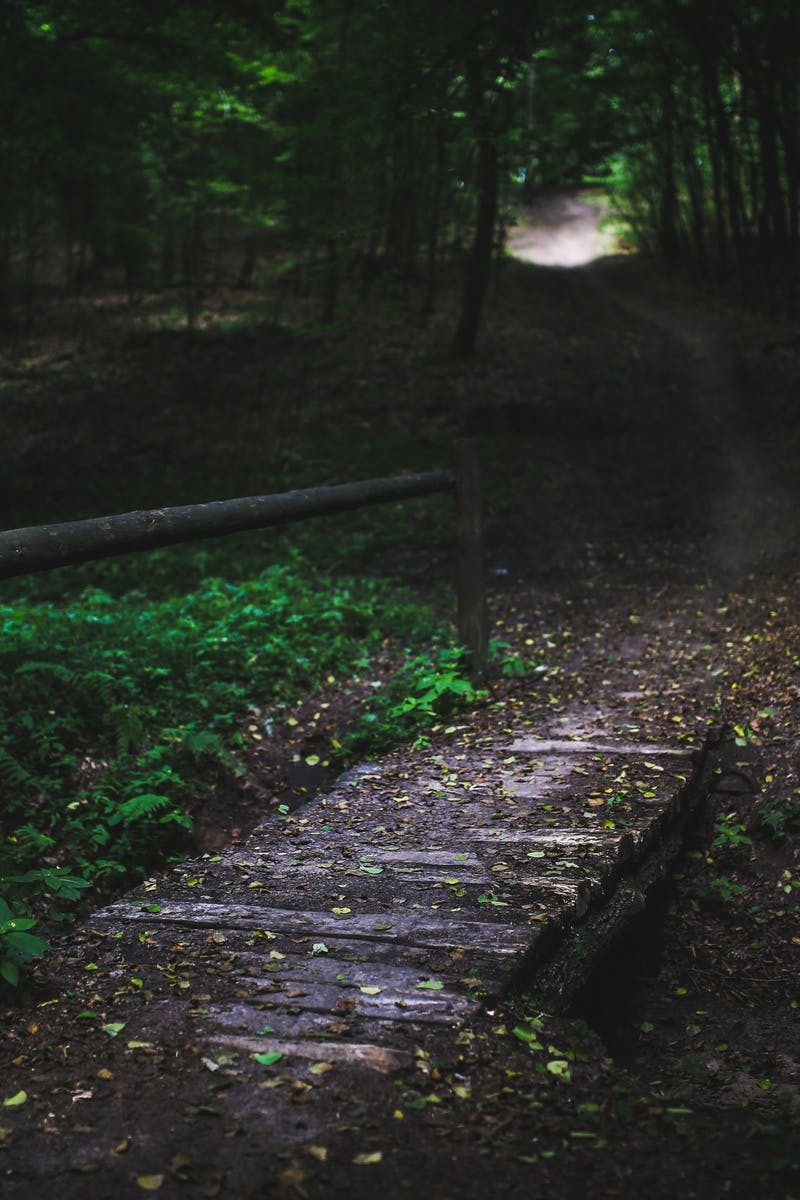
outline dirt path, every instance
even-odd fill
[[[606,417],[612,432],[601,452],[614,457],[616,471],[606,498],[599,493],[607,489],[593,480],[596,470],[590,447],[579,483],[583,512],[594,514],[595,528],[586,531],[592,538],[601,519],[607,533],[615,523],[613,508],[624,523],[637,524],[636,507],[652,508],[651,534],[661,535],[671,525],[683,535],[709,580],[730,584],[752,569],[779,561],[800,548],[796,463],[780,413],[772,412],[759,372],[757,320],[749,327],[750,346],[740,340],[742,318],[696,296],[645,262],[614,253],[613,236],[600,228],[605,214],[600,204],[566,194],[542,201],[531,213],[531,222],[518,225],[508,245],[519,261],[552,268],[589,315],[616,310],[633,329],[649,326],[663,338],[660,359],[636,381],[621,381],[620,391],[597,387],[589,418],[597,425]],[[612,344],[596,347],[609,368],[625,347]]]

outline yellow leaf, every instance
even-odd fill
[[[305,1178],[305,1172],[296,1164],[294,1163],[284,1170],[278,1177],[279,1182],[287,1187],[300,1188]]]
[[[331,910],[334,915],[345,915],[351,913],[351,908],[347,907],[335,907]]]
[[[356,1165],[373,1165],[382,1162],[382,1152],[376,1151],[374,1152],[362,1153],[355,1156],[352,1161]]]
[[[155,1191],[160,1189],[164,1180],[164,1174],[155,1174],[151,1175],[141,1175],[137,1177],[137,1183],[140,1188],[147,1191]]]
[[[323,1075],[332,1069],[333,1065],[332,1063],[324,1061],[320,1061],[312,1064],[309,1069],[311,1074],[317,1076]]]
[[[311,1145],[306,1148],[307,1153],[318,1161],[324,1163],[327,1159],[328,1151],[326,1147],[315,1145]]]
[[[375,986],[361,986],[359,990],[363,994],[371,996],[380,994],[382,992],[382,988]]]
[[[306,764],[313,767],[319,764],[320,760],[319,756],[315,754],[307,756],[305,760]]]

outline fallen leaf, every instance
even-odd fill
[[[559,1059],[549,1061],[546,1065],[548,1071],[555,1076],[566,1081],[571,1081],[568,1061]]]
[[[286,1187],[291,1187],[300,1191],[305,1177],[305,1173],[298,1165],[294,1163],[284,1170],[278,1177],[279,1182]]]
[[[282,1052],[274,1051],[276,1052],[254,1053],[250,1055],[251,1059],[262,1065],[269,1066],[274,1064],[282,1060],[284,1056]]]
[[[147,1191],[155,1191],[160,1189],[164,1181],[164,1174],[153,1174],[151,1175],[141,1175],[137,1177],[137,1183],[140,1188]]]
[[[352,1161],[354,1165],[371,1165],[380,1163],[382,1160],[382,1152],[376,1151],[372,1152],[362,1153],[355,1156]]]
[[[313,1145],[305,1148],[307,1153],[318,1161],[324,1163],[327,1159],[328,1152],[327,1148],[322,1146]]]
[[[333,1064],[326,1061],[320,1061],[314,1063],[310,1066],[309,1071],[312,1075],[319,1076],[324,1074],[333,1069]]]
[[[363,994],[371,996],[377,995],[381,993],[383,989],[377,986],[361,986],[359,990]]]
[[[420,982],[416,985],[418,989],[431,990],[435,991],[442,990],[444,986],[443,982],[435,979],[429,979]]]
[[[118,1022],[103,1024],[101,1028],[109,1037],[116,1037],[125,1028],[126,1024],[125,1022]]]
[[[24,1104],[28,1098],[27,1091],[21,1090],[15,1094],[3,1100],[3,1107],[15,1107]]]

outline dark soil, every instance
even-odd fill
[[[168,1195],[431,1196],[740,1196],[790,1200],[800,1195],[800,1053],[798,961],[800,942],[800,571],[800,424],[796,413],[800,336],[794,326],[776,329],[659,275],[654,265],[616,258],[569,272],[506,262],[496,283],[481,353],[470,365],[452,364],[439,351],[451,311],[423,332],[377,307],[334,334],[277,337],[257,360],[251,333],[210,339],[190,363],[177,340],[163,375],[176,432],[152,445],[125,418],[144,397],[155,351],[151,336],[127,340],[123,380],[132,406],[102,423],[102,435],[133,448],[147,466],[116,494],[89,422],[74,453],[97,468],[91,486],[77,496],[43,425],[8,504],[21,524],[69,505],[80,516],[112,493],[119,509],[146,502],[149,481],[175,449],[202,471],[211,444],[221,439],[216,480],[220,494],[251,491],[260,466],[250,443],[270,375],[276,430],[273,461],[290,476],[295,434],[307,452],[309,428],[377,450],[375,475],[415,444],[434,462],[451,436],[466,429],[484,437],[493,631],[525,656],[544,649],[537,670],[522,680],[497,678],[485,706],[468,720],[486,734],[525,727],[615,689],[630,693],[643,739],[663,731],[722,735],[716,778],[671,881],[566,1013],[541,1018],[554,1057],[569,1059],[569,1081],[545,1071],[512,1029],[536,1011],[526,995],[513,995],[430,1059],[421,1034],[418,1067],[394,1080],[373,1080],[363,1095],[341,1097],[341,1127],[319,1147],[310,1115],[308,1144],[265,1166],[252,1127],[215,1119],[207,1097],[164,1070],[150,1072],[147,1103],[190,1109],[184,1154],[159,1166]],[[364,689],[356,682],[301,701],[295,709],[251,714],[261,740],[254,740],[243,785],[226,781],[198,814],[198,845],[209,850],[248,830],[270,804],[294,803],[333,775],[304,774],[304,759],[347,728]],[[56,983],[44,969],[39,984],[6,1018],[9,1058],[77,1093],[82,1085],[115,1088],[84,1039],[54,1045]],[[96,405],[111,383],[114,332],[87,349],[53,352],[53,341],[17,348],[16,393],[39,414],[50,412],[58,388],[72,420],[91,376]],[[438,593],[450,567],[449,550],[438,530],[411,550],[371,543],[362,570],[407,574],[423,594]],[[202,373],[212,417],[184,444],[179,391],[194,399]],[[248,371],[258,401],[213,417],[221,393]],[[99,1198],[94,1175],[63,1175],[58,1194]],[[342,463],[319,452],[324,475],[334,475]],[[15,1118],[0,1116],[0,1147]],[[41,488],[48,471],[53,482],[47,506]],[[313,476],[315,463],[304,456],[300,472]]]

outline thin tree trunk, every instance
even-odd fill
[[[428,318],[434,313],[436,304],[438,276],[438,253],[442,200],[442,179],[444,163],[444,136],[441,129],[436,130],[436,150],[434,164],[434,174],[426,257],[425,293],[422,312],[424,318]]]
[[[459,320],[453,344],[454,352],[460,356],[468,356],[474,351],[490,274],[498,200],[498,158],[497,147],[492,135],[486,132],[479,142],[477,170],[478,174],[478,210],[473,247],[468,260]]]

